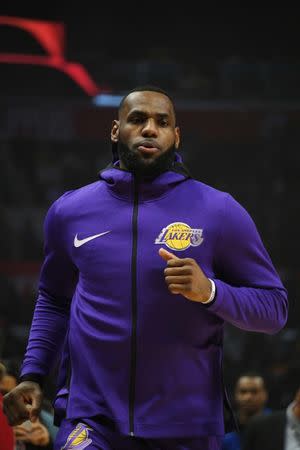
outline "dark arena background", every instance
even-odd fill
[[[268,382],[270,408],[282,408],[290,402],[300,379],[300,262],[299,215],[300,175],[300,88],[299,13],[296,8],[227,8],[196,12],[189,6],[162,11],[161,6],[147,5],[131,11],[117,7],[109,10],[98,3],[86,14],[78,7],[47,7],[42,11],[24,8],[0,11],[0,196],[0,275],[1,291],[0,314],[0,359],[21,362],[24,353],[36,297],[36,285],[43,254],[42,228],[45,213],[52,202],[65,191],[96,180],[100,169],[110,163],[110,129],[121,96],[136,85],[153,84],[164,88],[173,96],[177,109],[177,117],[182,133],[182,156],[195,178],[231,193],[252,215],[276,267],[289,293],[290,310],[287,326],[275,336],[244,332],[230,326],[225,327],[224,373],[228,392],[231,397],[235,380],[243,371],[254,370],[264,375]],[[54,372],[46,384],[45,393],[51,402],[55,389]]]

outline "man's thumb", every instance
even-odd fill
[[[40,408],[34,407],[32,407],[29,411],[29,420],[32,422],[36,422],[38,420],[40,411]]]
[[[180,259],[177,256],[172,253],[168,251],[163,248],[160,248],[158,253],[159,253],[160,256],[166,261],[170,260],[171,259]]]
[[[27,408],[29,411],[29,417],[32,422],[36,422],[39,416],[41,407],[42,398],[41,394],[37,394],[33,396],[31,405],[28,405]]]

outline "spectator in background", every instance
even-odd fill
[[[16,450],[53,450],[53,444],[50,438],[50,436],[45,426],[41,422],[39,418],[37,421],[33,423],[28,420],[20,425],[14,427],[14,431],[16,442]]]
[[[251,419],[256,416],[266,413],[270,411],[266,406],[268,395],[264,378],[260,374],[251,372],[241,375],[237,380],[234,391],[234,401],[236,409],[236,413],[239,430],[239,432],[234,431],[226,434],[223,441],[222,450],[240,450],[242,447],[245,429]]]
[[[53,448],[53,443],[57,433],[57,428],[53,424],[53,416],[46,400],[44,400],[39,418],[34,424],[29,421],[26,421],[20,425],[13,427],[13,429],[16,441],[16,449],[19,450],[39,450],[37,449],[50,450]],[[20,368],[18,362],[12,359],[5,361],[5,366],[6,370],[0,382],[0,391],[2,395],[4,395],[16,387],[18,383],[18,375]],[[0,450],[2,450],[1,445]]]
[[[3,413],[2,408],[2,393],[0,393],[0,449],[3,450],[14,450],[14,446],[15,442],[13,430],[9,425],[6,417]],[[5,374],[5,367],[1,362],[0,365],[0,384]]]
[[[274,412],[265,417],[258,417],[252,420],[245,433],[244,440],[243,450],[295,450],[300,449],[300,389],[299,387],[292,402],[288,405],[286,409]]]

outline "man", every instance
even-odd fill
[[[222,449],[225,450],[240,450],[242,447],[243,438],[246,426],[253,417],[262,414],[267,414],[270,410],[266,406],[268,395],[264,379],[260,374],[253,373],[249,372],[242,375],[237,380],[234,391],[234,401],[236,408],[236,413],[239,431],[233,431],[227,434],[224,439]]]
[[[55,403],[57,423],[62,420],[56,442],[56,449],[64,448],[115,449],[219,449],[224,432],[223,413],[222,349],[224,321],[243,329],[272,334],[282,329],[287,319],[287,293],[277,274],[248,213],[229,195],[192,179],[183,165],[177,151],[180,143],[180,131],[177,125],[173,103],[168,94],[158,88],[142,87],[130,92],[119,105],[118,119],[112,123],[113,164],[101,172],[99,181],[65,194],[50,207],[45,222],[45,258],[39,284],[39,293],[21,375],[22,383],[5,398],[5,411],[11,423],[18,423],[28,417],[34,420],[41,403],[43,381],[62,349],[59,388]]]
[[[258,417],[252,420],[249,424],[245,433],[245,440],[243,450],[258,450],[262,449],[267,450],[296,450],[300,448],[300,387],[296,393],[293,401],[288,406],[286,410],[274,412],[266,416]]]

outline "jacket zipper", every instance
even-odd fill
[[[138,231],[137,227],[138,209],[138,185],[136,180],[134,178],[134,200],[132,220],[132,235],[133,239],[132,244],[131,271],[131,305],[132,315],[131,338],[131,356],[130,375],[129,398],[129,426],[130,436],[134,436],[134,413],[135,393],[136,371],[136,337],[137,315],[137,288],[136,284],[137,278],[137,247]]]

